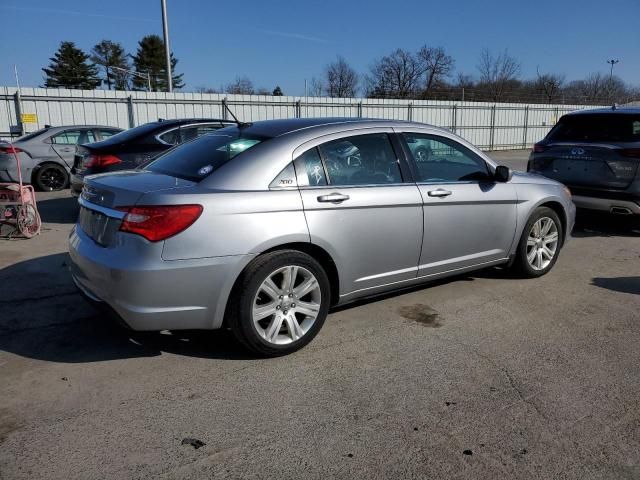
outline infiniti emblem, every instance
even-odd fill
[[[583,155],[585,152],[585,150],[581,148],[575,148],[571,150],[571,154],[574,155]]]

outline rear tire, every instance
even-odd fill
[[[69,175],[63,166],[53,163],[48,163],[39,166],[33,175],[33,182],[39,191],[57,191],[62,190],[68,186],[69,182]]]
[[[513,269],[520,276],[526,278],[536,278],[546,274],[552,269],[556,262],[562,245],[563,235],[562,224],[556,212],[548,207],[538,207],[530,216],[525,226],[517,248]]]
[[[294,250],[282,250],[262,255],[252,261],[241,274],[232,292],[227,310],[226,321],[236,338],[247,348],[254,353],[265,357],[274,357],[288,354],[298,350],[308,344],[317,334],[323,325],[328,313],[330,302],[330,287],[326,272],[314,258],[302,252]]]

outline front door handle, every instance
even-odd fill
[[[332,194],[318,196],[317,199],[318,202],[327,203],[341,203],[344,201],[349,199],[350,197],[347,195],[342,194],[338,193],[330,193]]]
[[[446,197],[452,194],[452,192],[451,191],[440,188],[438,188],[438,189],[430,191],[428,191],[428,195],[431,197]]]

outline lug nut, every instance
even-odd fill
[[[277,307],[276,305],[276,309],[279,310],[281,308],[279,304]]]
[[[293,303],[292,302],[291,307],[295,307],[295,303]]]

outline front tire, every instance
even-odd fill
[[[245,269],[236,283],[230,299],[230,304],[227,310],[227,322],[236,338],[247,348],[260,356],[273,357],[291,353],[305,346],[317,335],[327,316],[330,303],[330,290],[328,277],[320,264],[311,256],[295,250],[283,250],[262,255],[251,262]]]
[[[562,245],[563,233],[562,224],[556,212],[548,207],[538,207],[531,215],[526,224],[517,248],[515,261],[513,266],[517,273],[526,278],[535,278],[544,275],[550,271],[556,263]]]
[[[65,189],[69,183],[69,175],[64,167],[60,165],[52,163],[44,164],[38,167],[34,174],[34,180],[33,182],[40,191],[57,191]]]

